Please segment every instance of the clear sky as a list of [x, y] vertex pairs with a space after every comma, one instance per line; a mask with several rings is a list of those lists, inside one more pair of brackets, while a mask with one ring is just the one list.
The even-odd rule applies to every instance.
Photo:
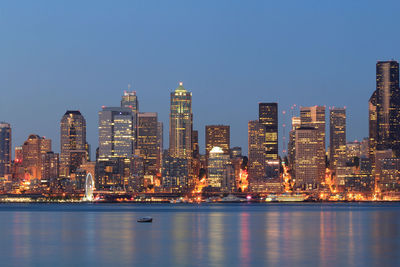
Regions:
[[[238, 1], [232, 0], [170, 1], [49, 1], [0, 1], [0, 121], [11, 122], [13, 130], [13, 145], [21, 145], [31, 132], [53, 139], [53, 151], [59, 152], [59, 121], [67, 109], [81, 110], [87, 121], [88, 141], [92, 147], [92, 153], [98, 145], [98, 113], [102, 105], [118, 107], [121, 95], [130, 82], [138, 94], [141, 112], [158, 112], [160, 120], [164, 122], [164, 144], [168, 146], [169, 93], [183, 80], [185, 88], [193, 92], [194, 129], [199, 129], [201, 149], [204, 154], [204, 129], [207, 124], [231, 124], [231, 146], [242, 146], [247, 154], [247, 122], [258, 117], [258, 102], [278, 102], [280, 111], [289, 110], [291, 105], [306, 106], [313, 105], [346, 106], [348, 116], [347, 139], [351, 141], [368, 135], [368, 100], [375, 87], [375, 65], [377, 60], [400, 59], [399, 1]], [[280, 125], [286, 120], [280, 113]]]

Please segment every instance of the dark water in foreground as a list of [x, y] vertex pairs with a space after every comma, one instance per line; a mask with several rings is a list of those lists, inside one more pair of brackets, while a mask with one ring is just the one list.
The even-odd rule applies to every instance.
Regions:
[[[0, 266], [28, 265], [33, 266], [149, 266], [330, 266], [400, 266], [400, 204], [382, 204], [354, 203], [352, 204], [213, 204], [207, 205], [133, 204], [0, 204]], [[155, 221], [150, 224], [140, 224], [136, 222], [137, 217], [151, 215]]]

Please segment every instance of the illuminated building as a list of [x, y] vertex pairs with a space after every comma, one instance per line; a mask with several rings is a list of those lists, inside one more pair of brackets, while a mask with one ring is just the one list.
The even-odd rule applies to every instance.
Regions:
[[369, 139], [367, 138], [363, 138], [363, 140], [361, 142], [360, 151], [361, 149], [360, 153], [361, 152], [360, 154], [361, 158], [368, 158], [369, 156]]
[[163, 165], [162, 172], [163, 184], [162, 182], [163, 187], [168, 189], [174, 192], [180, 192], [187, 188], [188, 182], [189, 168], [188, 164], [188, 159], [184, 158], [178, 158], [170, 156], [168, 151], [165, 151], [163, 157]]
[[400, 149], [400, 100], [399, 77], [399, 65], [397, 61], [379, 61], [376, 66], [376, 82], [377, 100], [376, 104], [377, 108], [377, 128], [378, 126], [377, 134], [377, 149], [379, 150], [392, 149], [395, 155], [399, 157]]
[[192, 137], [191, 137], [193, 126], [192, 101], [192, 94], [186, 90], [183, 86], [182, 82], [180, 82], [178, 87], [170, 94], [171, 98], [170, 107], [170, 121], [169, 144], [169, 153], [171, 157], [186, 159], [192, 158]]
[[25, 173], [25, 169], [22, 162], [23, 161], [23, 157], [22, 146], [16, 146], [14, 152], [15, 152], [14, 156], [15, 155], [14, 161], [12, 165], [12, 175], [14, 180], [20, 180], [24, 179]]
[[158, 164], [160, 149], [159, 144], [160, 146], [158, 131], [158, 118], [157, 113], [151, 112], [142, 112], [138, 114], [137, 150], [140, 150], [139, 155], [143, 158], [144, 162], [144, 171], [145, 175], [151, 175], [155, 176], [159, 172], [158, 168]]
[[67, 177], [77, 169], [82, 162], [84, 162], [88, 159], [88, 155], [86, 139], [86, 122], [80, 111], [74, 111], [68, 110], [63, 116], [61, 120], [61, 124], [60, 130], [61, 136], [60, 143], [61, 147], [60, 160], [60, 175], [63, 177]]
[[377, 115], [377, 91], [375, 90], [369, 100], [369, 158], [371, 162], [372, 169], [376, 168], [375, 167], [375, 153], [377, 145], [378, 132]]
[[137, 138], [137, 126], [139, 110], [139, 105], [138, 98], [136, 94], [136, 91], [124, 91], [124, 93], [121, 100], [121, 107], [123, 108], [127, 108], [131, 109], [133, 117], [133, 141], [136, 146]]
[[208, 125], [205, 127], [206, 137], [206, 156], [208, 159], [210, 151], [215, 147], [220, 147], [225, 155], [229, 155], [230, 143], [230, 126], [228, 125]]
[[220, 189], [230, 190], [232, 187], [231, 185], [233, 181], [233, 171], [231, 163], [230, 165], [229, 155], [225, 154], [225, 152], [222, 148], [215, 146], [217, 147], [213, 147], [209, 153], [208, 163], [207, 170], [207, 176], [208, 184], [212, 187]]
[[340, 158], [340, 153], [346, 145], [346, 108], [331, 108], [330, 111], [330, 143], [329, 147], [330, 151], [329, 150], [330, 167], [333, 171], [336, 167], [337, 163]]
[[399, 77], [399, 65], [397, 61], [378, 61], [376, 65], [376, 88], [369, 101], [369, 154], [373, 170], [376, 168], [377, 162], [375, 155], [379, 150], [383, 150], [392, 149], [396, 157], [400, 157], [400, 100]]
[[157, 122], [157, 139], [159, 151], [158, 152], [157, 165], [157, 169], [159, 173], [161, 173], [162, 165], [163, 148], [163, 123], [161, 122]]
[[133, 126], [134, 120], [132, 112], [130, 108], [110, 107], [103, 107], [102, 111], [99, 112], [99, 157], [100, 159], [116, 157], [131, 157], [133, 153], [134, 149]]
[[242, 148], [240, 147], [234, 147], [230, 149], [230, 156], [233, 160], [233, 158], [242, 157]]
[[381, 190], [384, 191], [400, 191], [400, 158], [386, 158], [380, 160], [380, 166], [381, 164], [380, 173], [380, 182]]
[[348, 161], [352, 160], [355, 158], [360, 158], [361, 156], [361, 143], [357, 141], [353, 141], [355, 142], [347, 142], [346, 145], [346, 157]]
[[304, 189], [312, 189], [317, 187], [320, 182], [319, 169], [319, 165], [318, 165], [320, 158], [318, 155], [320, 143], [318, 130], [313, 127], [301, 127], [295, 130], [295, 172], [296, 174], [294, 187]]
[[300, 117], [292, 117], [291, 121], [292, 123], [292, 127], [290, 132], [289, 133], [288, 152], [288, 165], [292, 171], [293, 178], [295, 176], [294, 172], [295, 154], [295, 130], [300, 127], [301, 122], [300, 121]]
[[4, 177], [6, 174], [10, 174], [11, 172], [11, 128], [10, 124], [4, 122], [0, 122], [0, 177]]
[[34, 134], [31, 134], [22, 146], [22, 160], [23, 166], [26, 170], [26, 174], [29, 178], [40, 179], [42, 178], [41, 171], [41, 165], [42, 155], [46, 154], [46, 153], [51, 151], [51, 140]]
[[248, 168], [248, 173], [251, 186], [252, 185], [260, 183], [264, 180], [266, 173], [266, 154], [263, 145], [265, 141], [265, 128], [262, 124], [261, 125], [257, 119], [253, 121], [249, 121], [248, 126], [248, 155], [249, 159]]
[[[317, 165], [318, 171], [317, 182], [320, 183], [325, 180], [325, 119], [325, 107], [321, 106], [314, 106], [310, 107], [300, 107], [300, 113], [301, 127], [310, 127], [316, 129], [317, 139], [317, 146], [316, 159], [315, 164]], [[296, 177], [297, 179], [297, 172]]]
[[41, 171], [42, 175], [41, 179], [50, 182], [50, 180], [57, 180], [59, 176], [59, 172], [60, 168], [59, 163], [59, 154], [51, 151], [49, 152], [43, 153], [41, 156]]
[[259, 103], [259, 123], [263, 125], [265, 129], [265, 140], [263, 144], [267, 160], [278, 160], [278, 103]]

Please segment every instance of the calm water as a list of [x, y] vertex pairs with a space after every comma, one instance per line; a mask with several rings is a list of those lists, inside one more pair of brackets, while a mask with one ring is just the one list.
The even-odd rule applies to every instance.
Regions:
[[[116, 204], [0, 204], [0, 266], [28, 265], [33, 266], [124, 266], [128, 265], [177, 266], [275, 266], [398, 266], [400, 262], [400, 204], [355, 204], [213, 204], [208, 205]], [[155, 221], [149, 225], [136, 223], [137, 217], [151, 215]]]

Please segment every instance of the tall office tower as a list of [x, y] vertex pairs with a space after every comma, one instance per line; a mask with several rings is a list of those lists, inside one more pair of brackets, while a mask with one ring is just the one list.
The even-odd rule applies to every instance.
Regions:
[[158, 132], [158, 118], [157, 113], [153, 112], [142, 112], [138, 114], [138, 134], [137, 145], [136, 149], [139, 150], [139, 156], [143, 158], [144, 162], [144, 175], [151, 175], [155, 176], [158, 172], [157, 165], [157, 161], [159, 157], [159, 153], [160, 149], [159, 147]]
[[68, 110], [63, 116], [61, 120], [61, 127], [60, 131], [61, 135], [60, 143], [61, 147], [60, 160], [60, 173], [62, 177], [67, 177], [77, 169], [81, 164], [85, 162], [88, 157], [87, 145], [86, 140], [86, 122], [80, 111], [76, 111]]
[[330, 145], [329, 149], [330, 149], [329, 153], [330, 159], [330, 167], [333, 171], [336, 167], [338, 160], [341, 160], [341, 151], [345, 150], [346, 144], [346, 108], [331, 108], [330, 111]]
[[266, 175], [266, 154], [263, 146], [265, 141], [265, 127], [257, 120], [252, 120], [254, 121], [249, 121], [248, 126], [248, 172], [250, 183], [250, 185], [255, 184], [262, 182]]
[[22, 162], [23, 166], [26, 170], [30, 178], [41, 179], [41, 165], [42, 155], [46, 154], [46, 153], [51, 151], [51, 139], [47, 139], [34, 134], [31, 134], [22, 146]]
[[139, 106], [138, 99], [136, 93], [136, 91], [124, 91], [124, 93], [121, 100], [121, 107], [123, 108], [127, 108], [131, 109], [133, 116], [133, 133], [134, 143], [136, 146], [137, 138], [137, 125], [139, 110]]
[[292, 127], [290, 132], [289, 133], [288, 152], [288, 165], [292, 171], [294, 170], [295, 154], [295, 130], [300, 127], [301, 121], [300, 122], [300, 117], [292, 117]]
[[385, 150], [392, 149], [396, 157], [400, 157], [400, 100], [399, 77], [399, 65], [397, 61], [378, 61], [376, 65], [376, 88], [369, 101], [369, 156], [372, 168], [374, 170], [376, 166], [375, 154], [380, 150]]
[[161, 173], [162, 165], [163, 148], [163, 123], [161, 122], [157, 122], [157, 137], [159, 152], [158, 151], [157, 168], [159, 173]]
[[278, 103], [259, 103], [259, 121], [265, 128], [265, 139], [264, 146], [267, 160], [272, 159], [274, 160], [278, 159]]
[[127, 108], [113, 107], [103, 107], [99, 114], [99, 158], [130, 157], [133, 155], [134, 148], [133, 129], [134, 118], [131, 109]]
[[314, 106], [312, 107], [301, 107], [300, 112], [301, 127], [310, 127], [316, 129], [317, 135], [317, 142], [318, 140], [317, 148], [317, 158], [316, 163], [318, 166], [318, 183], [324, 181], [325, 177], [325, 165], [326, 167], [325, 160], [325, 107], [321, 106]]
[[0, 122], [0, 177], [4, 177], [5, 174], [10, 174], [11, 170], [11, 128], [10, 124], [4, 122]]
[[371, 168], [374, 169], [375, 167], [375, 154], [377, 145], [378, 131], [377, 116], [378, 118], [377, 109], [377, 91], [375, 90], [369, 100], [369, 157], [371, 165]]
[[318, 164], [321, 159], [318, 155], [318, 150], [320, 149], [320, 145], [319, 134], [318, 130], [312, 127], [301, 127], [295, 130], [295, 171], [296, 175], [295, 182], [295, 187], [303, 189], [312, 189], [317, 187], [320, 182], [319, 171], [319, 166]]
[[210, 151], [215, 147], [220, 147], [223, 151], [225, 155], [229, 155], [230, 143], [230, 126], [228, 125], [208, 125], [205, 127], [206, 135], [206, 156], [208, 159]]
[[210, 152], [209, 154], [207, 170], [207, 177], [208, 183], [211, 187], [228, 189], [230, 184], [233, 179], [233, 174], [229, 170], [229, 166], [231, 166], [229, 158], [229, 154], [227, 155], [222, 148], [215, 146]]
[[199, 158], [200, 154], [199, 150], [198, 133], [198, 131], [197, 130], [193, 130], [192, 133], [192, 146], [193, 154], [193, 158]]
[[377, 114], [377, 124], [378, 128], [377, 145], [378, 150], [392, 149], [396, 157], [400, 157], [400, 100], [399, 77], [399, 65], [397, 61], [382, 61], [377, 63], [376, 68]]
[[178, 87], [169, 95], [171, 96], [170, 103], [170, 121], [169, 144], [170, 156], [177, 158], [186, 158], [188, 159], [192, 157], [192, 133], [193, 125], [192, 102], [192, 93], [187, 91], [183, 86], [182, 82], [180, 82]]
[[198, 131], [193, 129], [192, 134], [192, 145], [193, 155], [191, 161], [189, 174], [191, 175], [191, 181], [190, 179], [191, 184], [189, 184], [190, 187], [195, 185], [195, 181], [198, 179], [201, 166], [200, 155], [198, 137]]

